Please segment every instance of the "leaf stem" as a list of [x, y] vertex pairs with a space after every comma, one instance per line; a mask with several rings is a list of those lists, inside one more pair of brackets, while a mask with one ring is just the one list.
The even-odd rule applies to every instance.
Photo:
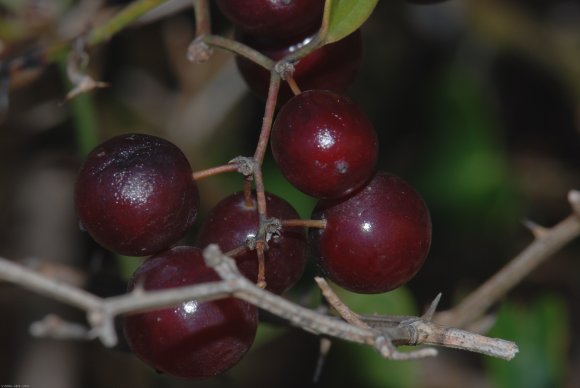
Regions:
[[323, 16], [321, 26], [319, 31], [318, 34], [319, 35], [321, 40], [324, 41], [328, 32], [330, 23], [330, 18], [333, 4], [333, 0], [326, 0], [325, 2]]

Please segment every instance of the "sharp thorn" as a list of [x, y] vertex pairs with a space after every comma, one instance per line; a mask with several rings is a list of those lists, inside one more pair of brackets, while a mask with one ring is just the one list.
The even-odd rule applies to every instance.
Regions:
[[541, 238], [545, 236], [548, 232], [548, 229], [528, 219], [524, 219], [522, 222], [525, 227], [530, 230], [535, 238]]

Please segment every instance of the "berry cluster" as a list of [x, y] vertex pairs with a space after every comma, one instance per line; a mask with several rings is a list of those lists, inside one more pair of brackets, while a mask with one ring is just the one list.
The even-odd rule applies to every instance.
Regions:
[[[222, 12], [236, 27], [235, 35], [238, 40], [274, 60], [278, 61], [302, 48], [313, 39], [321, 22], [324, 5], [324, 0], [308, 0], [274, 1], [256, 0], [247, 1], [239, 0], [218, 0], [217, 4]], [[344, 92], [354, 79], [361, 65], [362, 53], [362, 38], [359, 30], [337, 42], [326, 45], [304, 57], [296, 64], [293, 79], [305, 90], [317, 89]], [[240, 73], [252, 91], [262, 99], [266, 99], [270, 75], [269, 71], [242, 57], [236, 57], [236, 63]], [[282, 85], [279, 96], [279, 102], [287, 102], [293, 95], [288, 85]]]
[[[386, 292], [404, 284], [420, 269], [428, 252], [431, 238], [431, 222], [427, 207], [417, 192], [400, 177], [375, 169], [378, 156], [378, 142], [375, 130], [357, 103], [340, 93], [352, 79], [360, 61], [360, 33], [356, 32], [335, 44], [322, 47], [301, 60], [294, 74], [296, 83], [307, 90], [291, 98], [289, 89], [272, 127], [271, 146], [274, 158], [283, 175], [298, 189], [319, 199], [311, 219], [321, 221], [307, 235], [295, 209], [283, 199], [263, 191], [251, 191], [246, 185], [243, 192], [230, 195], [214, 207], [201, 227], [196, 246], [175, 246], [191, 227], [198, 212], [199, 196], [192, 170], [185, 156], [175, 145], [154, 136], [137, 134], [121, 135], [105, 142], [91, 152], [81, 170], [76, 184], [75, 201], [81, 224], [98, 243], [114, 252], [135, 256], [148, 256], [131, 278], [128, 289], [158, 290], [220, 280], [214, 270], [205, 266], [200, 249], [213, 242], [235, 260], [240, 272], [250, 280], [260, 283], [264, 276], [266, 290], [282, 295], [300, 279], [306, 265], [308, 244], [323, 274], [341, 286], [360, 293]], [[210, 302], [188, 301], [172, 308], [130, 315], [124, 320], [125, 335], [133, 353], [159, 371], [185, 378], [206, 378], [222, 373], [237, 363], [251, 346], [258, 325], [257, 308], [243, 301], [228, 298]], [[270, 1], [217, 0], [218, 5], [239, 30], [238, 35], [248, 38], [268, 56], [278, 60], [310, 38], [320, 23], [324, 2], [320, 0]], [[239, 69], [257, 94], [267, 89], [269, 74], [246, 60], [238, 60]], [[259, 212], [261, 196], [267, 215]]]

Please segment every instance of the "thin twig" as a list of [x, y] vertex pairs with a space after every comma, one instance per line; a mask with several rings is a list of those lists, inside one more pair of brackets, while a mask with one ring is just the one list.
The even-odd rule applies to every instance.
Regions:
[[308, 219], [289, 219], [285, 220], [281, 220], [282, 227], [302, 227], [322, 229], [326, 228], [326, 220]]
[[265, 112], [263, 118], [261, 130], [257, 146], [254, 155], [254, 160], [261, 166], [265, 155], [269, 139], [279, 92], [280, 82], [280, 76], [273, 70], [271, 74], [267, 99], [265, 105]]
[[101, 303], [101, 299], [85, 291], [65, 283], [59, 282], [38, 273], [29, 269], [2, 258], [0, 258], [0, 279], [16, 284], [20, 285], [41, 295], [50, 295], [51, 298], [75, 307], [86, 310], [97, 308]]
[[326, 337], [322, 337], [320, 340], [319, 349], [319, 353], [315, 369], [313, 376], [313, 382], [316, 383], [319, 381], [326, 359], [330, 351], [332, 345], [332, 341]]
[[[191, 286], [163, 290], [149, 291], [138, 289], [125, 295], [108, 298], [100, 298], [75, 287], [71, 287], [37, 274], [31, 270], [0, 257], [0, 279], [15, 283], [24, 288], [35, 291], [43, 295], [77, 307], [87, 312], [92, 333], [108, 346], [115, 346], [116, 336], [113, 323], [115, 317], [121, 314], [134, 313], [168, 307], [193, 299], [206, 301], [233, 296], [242, 299], [286, 320], [291, 324], [313, 333], [376, 347], [386, 357], [383, 344], [386, 335], [396, 344], [414, 344], [427, 343], [440, 346], [448, 346], [445, 342], [454, 339], [449, 346], [457, 347], [460, 336], [464, 341], [466, 336], [474, 342], [473, 351], [488, 353], [494, 356], [509, 359], [513, 357], [518, 350], [514, 343], [492, 339], [464, 332], [459, 335], [441, 335], [439, 327], [417, 318], [409, 324], [408, 320], [400, 322], [398, 326], [388, 327], [380, 329], [356, 327], [348, 323], [295, 304], [279, 296], [259, 288], [240, 274], [233, 260], [221, 253], [216, 245], [210, 245], [203, 251], [206, 262], [213, 267], [223, 280]], [[486, 345], [479, 348], [479, 342]]]
[[205, 170], [194, 172], [192, 176], [194, 180], [200, 180], [205, 178], [214, 176], [222, 173], [229, 172], [237, 172], [239, 167], [235, 164], [227, 164], [224, 165], [213, 167]]
[[76, 323], [68, 322], [53, 314], [49, 314], [39, 321], [32, 323], [29, 328], [30, 335], [40, 338], [46, 338], [68, 340], [92, 340], [97, 338], [96, 332], [87, 328], [83, 325]]
[[359, 318], [357, 314], [353, 313], [339, 298], [330, 287], [324, 278], [320, 277], [315, 277], [314, 279], [321, 291], [324, 297], [328, 302], [339, 314], [344, 320], [353, 325], [359, 327], [366, 328], [370, 328], [367, 324]]
[[226, 50], [243, 57], [255, 63], [268, 70], [274, 69], [275, 62], [266, 56], [248, 46], [237, 41], [216, 35], [207, 34], [197, 37], [191, 45], [188, 51], [192, 50], [194, 45], [201, 43], [212, 47]]
[[[427, 348], [406, 352], [399, 352], [396, 348], [390, 334], [385, 331], [382, 336], [375, 338], [375, 348], [386, 358], [397, 360], [414, 360], [429, 357], [437, 356], [437, 351], [431, 348]], [[327, 302], [336, 310], [343, 319], [352, 325], [361, 328], [370, 329], [370, 326], [365, 322], [346, 305], [340, 299], [328, 284], [324, 278], [319, 277], [315, 277], [315, 280]], [[423, 321], [419, 318], [412, 318], [421, 321]], [[413, 341], [416, 343], [417, 341], [414, 337]], [[408, 321], [401, 321], [402, 324]], [[407, 322], [415, 322], [411, 320]]]
[[261, 244], [257, 244], [256, 249], [257, 256], [258, 260], [258, 272], [256, 284], [259, 288], [265, 289], [267, 285], [266, 277], [265, 264], [265, 252], [264, 243]]
[[[386, 334], [390, 337], [395, 345], [417, 345], [421, 344], [459, 349], [478, 353], [509, 360], [513, 358], [518, 351], [517, 347], [513, 342], [500, 339], [496, 339], [459, 329], [442, 326], [416, 317], [367, 315], [358, 316], [369, 326]], [[406, 339], [404, 343], [399, 342], [401, 337]]]
[[242, 254], [246, 253], [248, 251], [248, 247], [246, 245], [242, 245], [229, 251], [223, 254], [229, 257], [235, 257]]
[[292, 76], [286, 76], [286, 81], [291, 90], [294, 95], [298, 95], [301, 94], [301, 90], [297, 83], [296, 82], [295, 78]]
[[207, 0], [193, 0], [193, 4], [195, 15], [196, 27], [196, 31], [195, 35], [200, 36], [208, 34], [211, 34], [211, 19], [210, 14], [209, 5]]
[[[261, 168], [259, 168], [254, 171], [254, 178], [256, 197], [258, 216], [259, 214], [260, 229], [263, 229], [261, 226], [266, 222], [267, 209], [264, 183]], [[265, 240], [265, 233], [260, 230], [258, 236], [256, 236], [258, 240]], [[264, 234], [264, 236], [261, 235]]]
[[270, 135], [277, 101], [280, 84], [280, 76], [277, 72], [272, 70], [270, 80], [268, 95], [265, 106], [265, 111], [259, 138], [253, 158], [254, 162], [254, 170], [253, 175], [255, 186], [257, 209], [259, 220], [259, 229], [256, 238], [256, 249], [258, 257], [258, 286], [265, 287], [266, 281], [264, 252], [267, 248], [267, 234], [266, 229], [267, 221], [267, 209], [265, 189], [262, 172], [262, 165]]
[[[488, 308], [497, 302], [536, 268], [568, 243], [580, 235], [580, 216], [575, 210], [572, 214], [552, 228], [544, 228], [541, 234], [536, 234], [533, 242], [499, 271], [478, 288], [472, 292], [451, 310], [437, 314], [434, 320], [442, 324], [459, 327], [463, 327], [476, 320], [484, 314]], [[573, 209], [580, 209], [580, 192], [571, 190], [568, 197]]]
[[518, 350], [514, 343], [506, 340], [487, 337], [456, 328], [450, 328], [427, 323], [421, 320], [417, 320], [409, 324], [419, 333], [424, 333], [425, 337], [418, 339], [417, 343], [421, 343], [427, 345], [437, 345], [444, 343], [446, 347], [469, 351], [509, 360]]
[[255, 206], [252, 194], [252, 181], [247, 177], [246, 177], [243, 182], [243, 190], [244, 202], [247, 208], [252, 208]]

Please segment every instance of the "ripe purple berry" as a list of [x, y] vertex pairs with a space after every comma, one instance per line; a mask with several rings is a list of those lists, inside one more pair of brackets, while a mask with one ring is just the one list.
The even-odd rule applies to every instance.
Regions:
[[188, 161], [180, 149], [170, 142], [154, 136], [139, 134], [127, 134], [110, 139], [96, 148], [90, 153], [80, 171], [75, 188], [75, 203], [78, 215], [83, 226], [94, 239], [105, 248], [118, 253], [134, 256], [142, 256], [152, 254], [168, 248], [179, 240], [191, 226], [195, 219], [199, 204], [198, 188], [192, 177], [192, 171]]
[[[125, 317], [124, 324], [125, 337], [132, 351], [143, 361], [159, 371], [179, 377], [191, 379], [199, 379], [213, 377], [226, 371], [239, 362], [251, 346], [257, 329], [258, 319], [256, 307], [239, 299], [227, 298], [206, 302], [191, 300], [170, 308], [129, 315]], [[161, 290], [209, 282], [218, 281], [219, 277], [214, 270], [206, 266], [199, 248], [180, 246], [147, 259], [135, 272], [129, 283], [129, 292], [138, 285], [147, 290]]]
[[358, 105], [347, 97], [334, 92], [319, 90], [310, 90], [294, 97], [283, 106], [277, 116], [272, 130], [271, 143], [274, 159], [284, 175], [295, 187], [307, 194], [319, 198], [334, 198], [341, 197], [360, 187], [372, 176], [378, 156], [378, 143], [376, 133], [372, 125]]
[[320, 267], [327, 276], [339, 285], [354, 292], [365, 293], [381, 293], [397, 288], [412, 278], [422, 266], [429, 250], [431, 239], [431, 221], [428, 209], [421, 197], [406, 181], [394, 175], [384, 172], [378, 172], [369, 184], [347, 198], [331, 201], [319, 201], [311, 218], [327, 220], [325, 229], [311, 230], [309, 235], [311, 244]]

